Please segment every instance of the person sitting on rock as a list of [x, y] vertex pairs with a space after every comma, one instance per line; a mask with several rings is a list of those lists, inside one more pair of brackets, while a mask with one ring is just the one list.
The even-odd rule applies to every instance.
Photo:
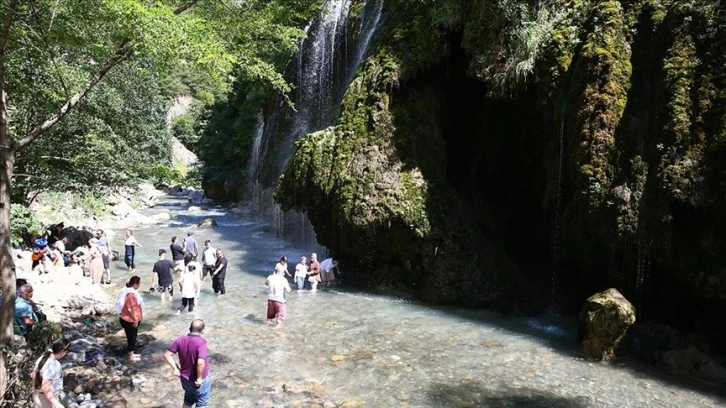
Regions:
[[39, 318], [35, 312], [33, 306], [32, 298], [33, 294], [33, 287], [28, 284], [24, 284], [19, 289], [20, 296], [16, 298], [15, 303], [14, 326], [16, 333], [24, 336], [27, 340], [34, 326], [39, 322]]
[[46, 253], [48, 253], [48, 248], [40, 248], [34, 247], [32, 251], [33, 251], [31, 257], [32, 263], [31, 270], [40, 274], [49, 273], [44, 263]]

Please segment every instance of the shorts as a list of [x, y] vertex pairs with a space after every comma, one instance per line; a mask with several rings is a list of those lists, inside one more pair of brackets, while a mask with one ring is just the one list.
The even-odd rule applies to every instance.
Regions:
[[321, 271], [321, 277], [323, 282], [334, 282], [335, 280], [335, 276], [333, 271], [332, 270], [329, 272]]
[[173, 262], [174, 272], [178, 272], [179, 273], [183, 271], [185, 267], [185, 263], [184, 259], [180, 259], [182, 260], [174, 260]]
[[203, 278], [206, 278], [214, 269], [214, 265], [203, 265]]
[[272, 300], [268, 300], [267, 317], [269, 319], [275, 319], [280, 322], [284, 321], [286, 314], [286, 303]]
[[168, 292], [170, 296], [174, 297], [173, 296], [173, 284], [169, 284], [171, 285], [160, 285], [157, 290], [157, 292], [161, 294], [166, 293]]
[[196, 403], [196, 408], [208, 408], [211, 394], [211, 380], [210, 376], [205, 377], [202, 381], [201, 387], [197, 388], [193, 382], [180, 377], [181, 383], [184, 390], [184, 404], [188, 406], [192, 406]]

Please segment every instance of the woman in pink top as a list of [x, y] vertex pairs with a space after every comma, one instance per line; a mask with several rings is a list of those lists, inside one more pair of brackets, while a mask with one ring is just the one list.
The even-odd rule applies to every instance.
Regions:
[[97, 244], [99, 242], [96, 238], [92, 238], [88, 241], [89, 251], [89, 273], [93, 284], [100, 284], [104, 268], [101, 250]]
[[141, 356], [135, 353], [135, 349], [138, 329], [143, 317], [144, 302], [138, 290], [140, 286], [140, 277], [132, 276], [126, 286], [126, 287], [119, 292], [117, 296], [117, 310], [120, 314], [119, 321], [125, 332], [127, 339], [127, 344], [128, 358], [130, 362], [139, 361]]

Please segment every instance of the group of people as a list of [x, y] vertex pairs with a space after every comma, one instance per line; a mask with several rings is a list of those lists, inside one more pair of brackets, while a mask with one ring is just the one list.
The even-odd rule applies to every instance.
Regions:
[[[179, 378], [184, 391], [183, 408], [189, 408], [195, 406], [199, 408], [208, 408], [211, 395], [211, 384], [209, 354], [206, 340], [203, 335], [205, 327], [204, 320], [196, 319], [191, 322], [188, 335], [179, 337], [167, 347], [163, 355], [164, 360], [171, 366], [174, 375]], [[38, 408], [62, 408], [63, 378], [61, 360], [66, 356], [71, 344], [69, 338], [61, 338], [53, 343], [50, 348], [36, 361], [31, 377], [31, 383], [34, 388], [33, 401]], [[132, 287], [138, 288], [139, 280], [132, 279], [133, 283]], [[137, 295], [129, 291], [124, 297], [132, 298]], [[173, 355], [178, 355], [178, 363]], [[138, 321], [134, 326], [138, 328]]]
[[[328, 287], [335, 283], [342, 273], [337, 258], [333, 257], [325, 259], [321, 262], [318, 261], [316, 253], [312, 253], [309, 262], [306, 256], [301, 256], [299, 263], [295, 266], [293, 278], [298, 290], [303, 290], [305, 286], [306, 281], [309, 282], [312, 291], [316, 291], [320, 282]], [[286, 276], [291, 276], [287, 271], [287, 257], [283, 256], [275, 267], [275, 271], [284, 270]]]
[[159, 249], [158, 254], [158, 259], [153, 266], [150, 292], [159, 292], [163, 302], [167, 299], [172, 303], [174, 292], [174, 274], [179, 275], [178, 282], [182, 303], [178, 310], [180, 313], [185, 307], [191, 312], [195, 306], [199, 306], [199, 296], [202, 283], [209, 275], [212, 281], [212, 287], [215, 293], [223, 295], [226, 293], [225, 283], [227, 266], [228, 262], [222, 249], [214, 248], [210, 240], [205, 240], [201, 258], [203, 263], [198, 262], [199, 254], [199, 249], [192, 232], [188, 232], [186, 238], [182, 244], [178, 243], [178, 237], [172, 236], [170, 248], [171, 259], [166, 259], [167, 253], [166, 249]]
[[[66, 247], [69, 241], [68, 237], [61, 235], [65, 225], [61, 222], [50, 227], [45, 234], [35, 234], [31, 237], [32, 245], [32, 270], [40, 275], [47, 274], [61, 267], [66, 266], [75, 261], [73, 252], [68, 251]], [[88, 273], [93, 284], [111, 284], [111, 267], [110, 263], [112, 256], [118, 256], [112, 251], [109, 238], [102, 229], [97, 229], [87, 241], [87, 248], [83, 262], [87, 262]], [[134, 236], [132, 230], [126, 230], [124, 244], [124, 261], [129, 271], [134, 273], [135, 267], [135, 248], [141, 246]]]
[[[181, 294], [181, 303], [177, 309], [177, 314], [186, 309], [190, 312], [198, 305], [201, 285], [207, 276], [211, 276], [213, 292], [222, 295], [226, 293], [225, 284], [227, 261], [222, 250], [213, 247], [210, 240], [204, 241], [204, 249], [200, 252], [192, 231], [188, 233], [183, 242], [179, 244], [177, 236], [172, 237], [169, 249], [158, 249], [158, 260], [153, 264], [150, 293], [156, 292], [160, 294], [162, 302], [173, 302], [175, 279]], [[196, 319], [191, 322], [188, 335], [178, 338], [168, 347], [163, 356], [181, 382], [184, 393], [183, 408], [195, 405], [199, 408], [208, 406], [211, 390], [207, 343], [203, 336], [205, 325], [201, 319]], [[274, 271], [265, 281], [268, 291], [267, 318], [279, 325], [286, 319], [286, 295], [292, 291], [287, 278], [292, 276], [299, 292], [308, 282], [312, 291], [316, 291], [319, 283], [331, 286], [341, 274], [337, 258], [328, 258], [319, 263], [316, 253], [312, 253], [309, 260], [303, 255], [294, 269], [294, 276], [288, 269], [287, 257], [283, 256], [275, 266]], [[62, 377], [59, 360], [63, 358], [70, 344], [66, 338], [53, 343], [49, 350], [37, 360], [33, 376], [33, 383], [36, 389], [34, 400], [38, 407], [62, 407], [59, 393], [62, 389]], [[128, 359], [131, 363], [142, 359], [136, 352], [136, 342], [145, 307], [144, 299], [139, 291], [142, 279], [135, 274], [118, 293], [116, 299], [116, 311], [119, 315], [119, 321], [126, 335]], [[111, 282], [109, 262], [110, 246], [102, 230], [98, 230], [93, 238], [89, 240], [90, 258], [89, 270], [93, 283]], [[133, 236], [133, 232], [127, 229], [126, 233], [124, 261], [130, 272], [135, 271], [135, 248], [142, 246]], [[20, 288], [20, 301], [28, 303], [15, 308], [30, 317], [30, 324], [25, 317], [20, 317], [20, 323], [32, 327], [33, 311], [26, 313], [32, 296], [32, 287], [23, 284]]]
[[275, 266], [273, 273], [267, 277], [265, 284], [268, 288], [268, 296], [267, 319], [275, 321], [276, 325], [280, 325], [285, 320], [286, 312], [286, 301], [285, 294], [291, 292], [291, 288], [286, 277], [292, 277], [297, 287], [298, 292], [304, 289], [306, 280], [310, 283], [311, 291], [315, 292], [319, 283], [325, 283], [326, 287], [336, 282], [336, 271], [339, 277], [341, 273], [338, 260], [334, 257], [325, 259], [323, 262], [319, 262], [316, 253], [312, 253], [308, 264], [306, 256], [301, 256], [300, 261], [295, 267], [294, 275], [290, 274], [288, 268], [288, 260], [286, 256], [282, 256]]

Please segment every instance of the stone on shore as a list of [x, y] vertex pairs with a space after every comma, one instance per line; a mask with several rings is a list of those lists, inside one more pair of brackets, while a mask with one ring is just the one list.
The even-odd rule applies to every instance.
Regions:
[[628, 330], [635, 322], [635, 308], [621, 293], [614, 288], [610, 288], [603, 292], [594, 295], [587, 299], [579, 315], [577, 331], [578, 354], [601, 360], [605, 360], [614, 356], [615, 349], [623, 338]]

